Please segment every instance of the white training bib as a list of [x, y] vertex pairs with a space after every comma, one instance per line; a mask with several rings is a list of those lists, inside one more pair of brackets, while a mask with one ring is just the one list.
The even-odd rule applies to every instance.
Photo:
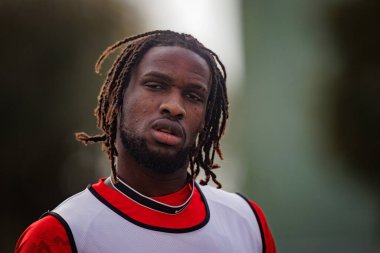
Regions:
[[164, 232], [142, 227], [129, 221], [112, 210], [93, 195], [91, 191], [87, 189], [69, 198], [52, 211], [57, 214], [66, 222], [72, 233], [76, 248], [72, 252], [87, 253], [123, 253], [127, 252], [136, 253], [151, 252], [164, 253], [211, 253], [218, 252], [222, 253], [241, 252], [247, 252], [262, 253], [262, 243], [259, 225], [251, 208], [245, 200], [236, 194], [230, 193], [208, 186], [198, 187], [205, 197], [209, 210], [209, 221], [203, 226], [183, 232]]

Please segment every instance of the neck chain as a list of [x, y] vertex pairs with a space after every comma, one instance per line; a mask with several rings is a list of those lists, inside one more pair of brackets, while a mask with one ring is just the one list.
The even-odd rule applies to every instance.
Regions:
[[176, 206], [168, 205], [151, 198], [140, 193], [131, 187], [123, 181], [117, 176], [118, 182], [114, 184], [111, 179], [111, 183], [115, 189], [125, 196], [132, 200], [138, 204], [150, 209], [160, 212], [168, 214], [175, 215], [183, 211], [187, 206], [189, 204], [194, 192], [194, 181], [192, 178], [192, 188], [191, 193], [187, 200], [183, 204]]

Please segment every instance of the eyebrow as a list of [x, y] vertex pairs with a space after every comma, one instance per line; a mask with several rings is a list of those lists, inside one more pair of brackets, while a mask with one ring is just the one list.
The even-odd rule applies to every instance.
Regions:
[[144, 73], [144, 77], [154, 77], [164, 80], [166, 82], [171, 82], [172, 80], [172, 78], [171, 78], [167, 75], [160, 72], [155, 71], [151, 71], [149, 72], [145, 74]]
[[[153, 77], [158, 78], [168, 83], [170, 83], [174, 80], [169, 76], [160, 72], [155, 71], [151, 71], [149, 72], [144, 74], [144, 77]], [[191, 88], [197, 89], [198, 90], [202, 90], [206, 92], [208, 92], [208, 88], [207, 85], [202, 84], [198, 83], [191, 83]]]

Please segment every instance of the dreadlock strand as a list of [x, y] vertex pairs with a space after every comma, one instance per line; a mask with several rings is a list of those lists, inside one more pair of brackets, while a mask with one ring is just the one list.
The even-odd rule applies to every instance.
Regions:
[[216, 174], [212, 171], [210, 169], [210, 174], [214, 183], [215, 183], [218, 189], [222, 188], [222, 184], [217, 180], [217, 178]]
[[[98, 105], [96, 109], [95, 113], [98, 119], [102, 118], [101, 115], [106, 109], [107, 106], [108, 108], [108, 103], [109, 103], [105, 97], [107, 95], [107, 91], [111, 85], [112, 80], [114, 80], [115, 75], [119, 72], [118, 69], [123, 67], [120, 63], [124, 60], [121, 56], [128, 50], [128, 46], [116, 60], [114, 64], [112, 66], [107, 75], [107, 77], [103, 85], [102, 86], [100, 95], [98, 97]], [[103, 119], [102, 121], [98, 120], [98, 127], [101, 128], [105, 125], [105, 121]], [[126, 53], [125, 58], [128, 54]]]
[[129, 37], [127, 37], [123, 39], [118, 41], [112, 45], [106, 48], [100, 56], [97, 61], [95, 65], [95, 69], [96, 73], [99, 73], [101, 69], [102, 64], [107, 57], [118, 48], [124, 44], [128, 43], [129, 42], [137, 40], [151, 35], [163, 33], [167, 33], [169, 32], [173, 33], [172, 31], [166, 30], [155, 30], [157, 31], [152, 31], [144, 33]]
[[75, 139], [85, 144], [86, 146], [89, 143], [94, 143], [98, 142], [103, 141], [106, 139], [106, 134], [100, 135], [91, 136], [86, 133], [82, 132], [77, 132], [79, 133], [75, 133]]
[[114, 184], [118, 182], [116, 168], [115, 160], [115, 156], [113, 155], [112, 155], [110, 160], [111, 164], [111, 180], [112, 180]]
[[195, 179], [194, 163], [194, 162], [193, 160], [190, 156], [189, 161], [190, 174], [193, 179]]
[[201, 185], [207, 185], [210, 179], [210, 171], [209, 169], [205, 169], [205, 179], [201, 179], [200, 182]]
[[211, 54], [216, 60], [216, 61], [222, 69], [223, 73], [222, 78], [223, 76], [224, 83], [226, 82], [227, 76], [226, 70], [224, 65], [220, 60], [217, 54], [212, 51], [212, 50], [205, 48], [205, 50]]

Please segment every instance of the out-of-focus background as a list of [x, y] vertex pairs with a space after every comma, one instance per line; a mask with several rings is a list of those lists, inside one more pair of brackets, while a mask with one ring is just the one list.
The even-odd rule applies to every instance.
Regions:
[[22, 231], [45, 211], [53, 208], [68, 196], [85, 188], [90, 183], [109, 174], [109, 163], [98, 145], [83, 146], [75, 141], [73, 133], [79, 130], [97, 134], [95, 119], [92, 115], [99, 89], [106, 72], [101, 76], [95, 75], [93, 66], [99, 54], [110, 44], [123, 37], [154, 29], [169, 29], [193, 34], [218, 54], [227, 67], [231, 108], [231, 116], [223, 146], [225, 158], [218, 173], [226, 190], [241, 192], [258, 203], [265, 211], [275, 238], [279, 252], [335, 252], [380, 252], [380, 38], [380, 1], [376, 0], [240, 0], [199, 0], [187, 1], [165, 0], [86, 0], [46, 1], [0, 0], [0, 23], [1, 131], [2, 135], [1, 156], [1, 185], [2, 207], [0, 211], [0, 252], [11, 252]]

